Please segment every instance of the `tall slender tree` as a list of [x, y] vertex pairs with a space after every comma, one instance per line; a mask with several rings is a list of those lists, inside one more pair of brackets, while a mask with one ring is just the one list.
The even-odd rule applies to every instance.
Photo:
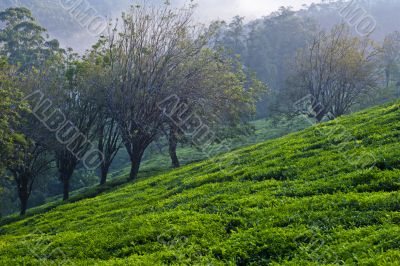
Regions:
[[93, 142], [96, 136], [96, 128], [99, 115], [99, 107], [97, 103], [97, 97], [98, 83], [96, 79], [97, 76], [92, 75], [91, 65], [70, 53], [67, 57], [66, 61], [49, 77], [47, 93], [51, 99], [53, 107], [58, 109], [65, 118], [65, 124], [57, 131], [55, 144], [53, 149], [55, 153], [56, 164], [59, 174], [59, 178], [63, 186], [63, 200], [69, 200], [70, 181], [75, 170], [85, 157], [88, 152], [97, 151]]
[[400, 55], [400, 32], [394, 32], [394, 33], [387, 35], [384, 40], [381, 49], [380, 54], [382, 66], [384, 70], [386, 83], [386, 87], [389, 87], [390, 83], [395, 75], [399, 75]]
[[12, 154], [15, 149], [15, 144], [26, 142], [22, 135], [14, 130], [22, 121], [20, 113], [27, 108], [26, 103], [22, 100], [23, 96], [22, 92], [17, 85], [17, 81], [14, 70], [7, 62], [6, 58], [0, 58], [0, 135], [0, 173], [4, 170], [10, 154]]
[[26, 71], [33, 67], [39, 67], [45, 63], [50, 58], [60, 51], [58, 40], [49, 40], [45, 38], [46, 29], [40, 26], [33, 17], [29, 9], [22, 7], [18, 7], [14, 8], [9, 8], [4, 11], [0, 12], [0, 21], [5, 25], [0, 30], [0, 55], [7, 57], [10, 65], [18, 66], [19, 71]]
[[86, 75], [86, 78], [91, 77], [89, 78], [96, 81], [91, 84], [96, 84], [96, 96], [99, 114], [96, 130], [96, 140], [98, 145], [100, 165], [100, 185], [106, 184], [108, 173], [114, 159], [122, 146], [121, 136], [117, 121], [114, 118], [108, 105], [107, 98], [107, 89], [110, 85], [112, 78], [107, 70], [110, 66], [109, 54], [105, 47], [106, 41], [105, 37], [101, 37], [96, 45], [94, 45], [85, 60], [90, 66], [90, 74]]

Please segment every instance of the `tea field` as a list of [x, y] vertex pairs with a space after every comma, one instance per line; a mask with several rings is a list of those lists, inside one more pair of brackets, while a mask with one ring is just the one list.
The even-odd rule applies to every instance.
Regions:
[[370, 109], [279, 138], [236, 150], [207, 160], [191, 164], [169, 172], [142, 179], [98, 196], [59, 206], [47, 212], [40, 213], [19, 221], [3, 224], [0, 230], [0, 265], [362, 265], [400, 265], [400, 102]]

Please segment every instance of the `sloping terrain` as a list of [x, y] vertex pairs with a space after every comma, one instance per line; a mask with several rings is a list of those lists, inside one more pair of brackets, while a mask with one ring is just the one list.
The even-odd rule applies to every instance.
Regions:
[[138, 181], [97, 197], [58, 207], [51, 211], [3, 226], [0, 230], [0, 265], [49, 265], [53, 263], [70, 265], [293, 265], [345, 264], [350, 265], [398, 265], [400, 261], [400, 143], [400, 102], [371, 109], [280, 138], [242, 149], [205, 161], [187, 166], [165, 174]]

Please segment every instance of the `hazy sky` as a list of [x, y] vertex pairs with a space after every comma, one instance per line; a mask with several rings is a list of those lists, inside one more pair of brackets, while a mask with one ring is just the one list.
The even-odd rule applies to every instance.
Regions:
[[[197, 0], [198, 5], [198, 9], [197, 14], [202, 18], [207, 18], [208, 20], [219, 19], [229, 19], [236, 15], [245, 16], [247, 20], [257, 18], [268, 15], [272, 12], [276, 11], [279, 7], [284, 6], [291, 6], [296, 9], [301, 8], [303, 4], [308, 4], [320, 2], [322, 1], [318, 0]], [[183, 0], [179, 0], [182, 2], [188, 2]]]

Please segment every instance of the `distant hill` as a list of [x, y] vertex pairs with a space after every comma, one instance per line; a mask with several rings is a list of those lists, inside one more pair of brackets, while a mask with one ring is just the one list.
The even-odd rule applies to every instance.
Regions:
[[184, 167], [165, 174], [141, 180], [98, 197], [60, 206], [51, 211], [2, 226], [0, 233], [0, 265], [37, 265], [41, 263], [71, 265], [324, 265], [397, 265], [400, 259], [399, 237], [400, 229], [400, 142], [400, 102], [373, 108], [356, 114], [339, 118], [282, 138], [265, 142]]
[[[61, 3], [70, 3], [75, 1], [55, 0], [2, 0], [0, 3], [0, 9], [3, 9], [14, 6], [24, 6], [30, 9], [41, 25], [47, 28], [52, 38], [56, 38], [60, 40], [64, 46], [72, 47], [81, 51], [90, 47], [91, 44], [95, 42], [97, 38], [88, 34], [85, 28], [80, 25], [69, 12], [70, 11], [64, 9]], [[122, 10], [129, 8], [131, 0], [120, 0], [116, 1], [110, 0], [85, 0], [84, 2], [89, 4], [84, 8], [93, 7], [97, 14], [110, 18], [117, 16], [119, 16]]]

